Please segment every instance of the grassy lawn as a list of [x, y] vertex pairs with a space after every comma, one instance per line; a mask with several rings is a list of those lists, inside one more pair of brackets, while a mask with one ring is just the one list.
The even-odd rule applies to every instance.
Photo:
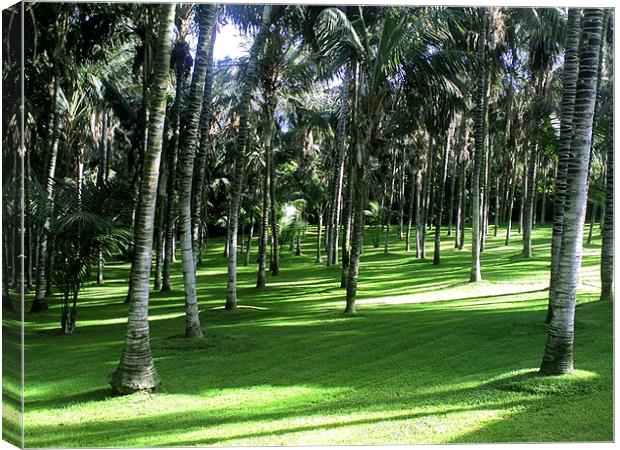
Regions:
[[174, 264], [173, 293], [151, 295], [151, 326], [153, 355], [165, 388], [153, 394], [111, 398], [107, 377], [118, 363], [125, 333], [128, 265], [108, 265], [104, 286], [89, 285], [82, 293], [78, 314], [78, 328], [72, 336], [58, 335], [60, 308], [57, 299], [46, 313], [27, 316], [26, 333], [25, 443], [27, 447], [367, 444], [544, 441], [612, 441], [612, 305], [599, 302], [600, 239], [585, 248], [582, 280], [576, 316], [575, 376], [543, 379], [532, 375], [541, 361], [546, 335], [545, 325], [550, 227], [535, 229], [532, 260], [520, 258], [521, 240], [515, 233], [511, 246], [503, 246], [505, 229], [497, 238], [489, 237], [482, 259], [484, 283], [469, 285], [469, 232], [464, 251], [455, 251], [452, 238], [443, 237], [441, 266], [432, 266], [433, 232], [428, 237], [429, 260], [422, 261], [403, 251], [404, 244], [394, 237], [390, 254], [373, 248], [370, 233], [366, 238], [360, 273], [357, 317], [343, 318], [344, 291], [339, 288], [340, 268], [315, 264], [315, 234], [306, 236], [303, 257], [291, 256], [287, 246], [283, 247], [281, 276], [268, 278], [267, 289], [255, 290], [256, 265], [239, 268], [239, 311], [225, 313], [226, 262], [222, 255], [223, 240], [210, 240], [206, 261], [198, 268], [198, 294], [206, 340], [192, 343], [178, 337], [184, 330], [181, 262]]

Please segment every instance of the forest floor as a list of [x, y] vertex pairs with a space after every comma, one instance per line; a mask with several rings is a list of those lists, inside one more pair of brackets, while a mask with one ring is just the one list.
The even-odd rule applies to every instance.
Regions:
[[281, 275], [269, 278], [266, 290], [255, 290], [256, 264], [239, 269], [238, 311], [223, 311], [226, 287], [226, 261], [222, 255], [223, 239], [211, 239], [204, 263], [198, 268], [198, 296], [206, 339], [194, 343], [178, 337], [185, 331], [181, 264], [174, 264], [173, 293], [152, 293], [150, 312], [153, 356], [165, 388], [155, 393], [111, 398], [107, 377], [118, 364], [126, 329], [128, 264], [108, 264], [103, 285], [88, 284], [81, 295], [76, 333], [67, 337], [59, 334], [60, 302], [54, 299], [48, 312], [26, 316], [25, 357], [25, 443], [27, 447], [93, 447], [239, 445], [384, 444], [493, 442], [606, 441], [613, 440], [612, 347], [612, 305], [599, 302], [600, 238], [585, 246], [582, 279], [576, 314], [575, 376], [543, 378], [536, 376], [545, 345], [550, 226], [535, 229], [532, 260], [520, 257], [521, 237], [515, 233], [509, 246], [503, 246], [505, 230], [488, 238], [482, 261], [484, 282], [469, 285], [470, 245], [460, 252], [453, 248], [453, 239], [443, 236], [441, 266], [432, 265], [433, 232], [428, 233], [428, 258], [425, 262], [404, 251], [404, 242], [393, 236], [389, 255], [374, 247], [368, 232], [361, 266], [356, 317], [343, 317], [344, 291], [339, 288], [340, 268], [315, 263], [315, 234], [306, 235], [303, 256], [295, 257], [283, 246]]

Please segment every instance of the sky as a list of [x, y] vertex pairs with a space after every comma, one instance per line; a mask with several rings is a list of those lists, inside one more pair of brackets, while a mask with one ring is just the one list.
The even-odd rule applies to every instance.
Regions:
[[227, 24], [220, 27], [216, 37], [214, 49], [214, 60], [216, 61], [224, 59], [227, 57], [234, 59], [248, 54], [248, 52], [244, 45], [244, 39], [239, 30], [232, 24]]

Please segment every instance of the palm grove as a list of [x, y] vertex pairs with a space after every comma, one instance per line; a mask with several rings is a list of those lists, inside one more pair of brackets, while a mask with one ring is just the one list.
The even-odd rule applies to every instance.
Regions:
[[[301, 254], [303, 239], [315, 239], [316, 263], [340, 267], [343, 314], [354, 315], [364, 244], [389, 250], [398, 247], [441, 266], [441, 240], [453, 239], [456, 250], [471, 251], [471, 283], [483, 281], [485, 239], [505, 233], [505, 242], [522, 239], [522, 258], [532, 258], [532, 229], [549, 222], [553, 224], [548, 313], [548, 336], [540, 368], [541, 375], [572, 373], [575, 307], [584, 234], [602, 233], [601, 301], [613, 299], [613, 11], [601, 9], [374, 7], [369, 6], [61, 4], [26, 4], [24, 149], [18, 145], [21, 122], [18, 99], [20, 46], [9, 29], [18, 22], [18, 9], [4, 10], [3, 111], [3, 298], [27, 292], [29, 315], [48, 309], [48, 301], [61, 302], [61, 331], [69, 335], [76, 327], [80, 290], [85, 283], [105, 284], [106, 262], [131, 261], [126, 338], [118, 367], [109, 379], [115, 393], [157, 389], [161, 382], [152, 358], [149, 335], [149, 292], [169, 290], [173, 263], [180, 257], [185, 299], [185, 337], [209, 340], [200, 322], [196, 275], [211, 236], [227, 235], [223, 256], [228, 262], [227, 293], [221, 304], [232, 313], [244, 299], [237, 296], [237, 266], [256, 265], [256, 289], [263, 289], [279, 275], [281, 251]], [[213, 60], [219, 27], [232, 22], [247, 36], [248, 55], [238, 59]]]

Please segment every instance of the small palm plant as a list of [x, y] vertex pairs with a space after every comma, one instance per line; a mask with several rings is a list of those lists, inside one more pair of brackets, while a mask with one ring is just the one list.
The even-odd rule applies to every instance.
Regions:
[[77, 315], [77, 303], [80, 290], [91, 277], [92, 270], [98, 263], [100, 250], [106, 255], [119, 254], [130, 244], [132, 235], [130, 227], [124, 224], [122, 212], [114, 207], [115, 193], [122, 189], [122, 185], [118, 183], [110, 183], [99, 187], [93, 181], [88, 181], [81, 185], [71, 182], [58, 183], [55, 210], [57, 214], [50, 226], [50, 232], [56, 244], [54, 282], [62, 293], [61, 330], [63, 334], [70, 334], [76, 329]]

